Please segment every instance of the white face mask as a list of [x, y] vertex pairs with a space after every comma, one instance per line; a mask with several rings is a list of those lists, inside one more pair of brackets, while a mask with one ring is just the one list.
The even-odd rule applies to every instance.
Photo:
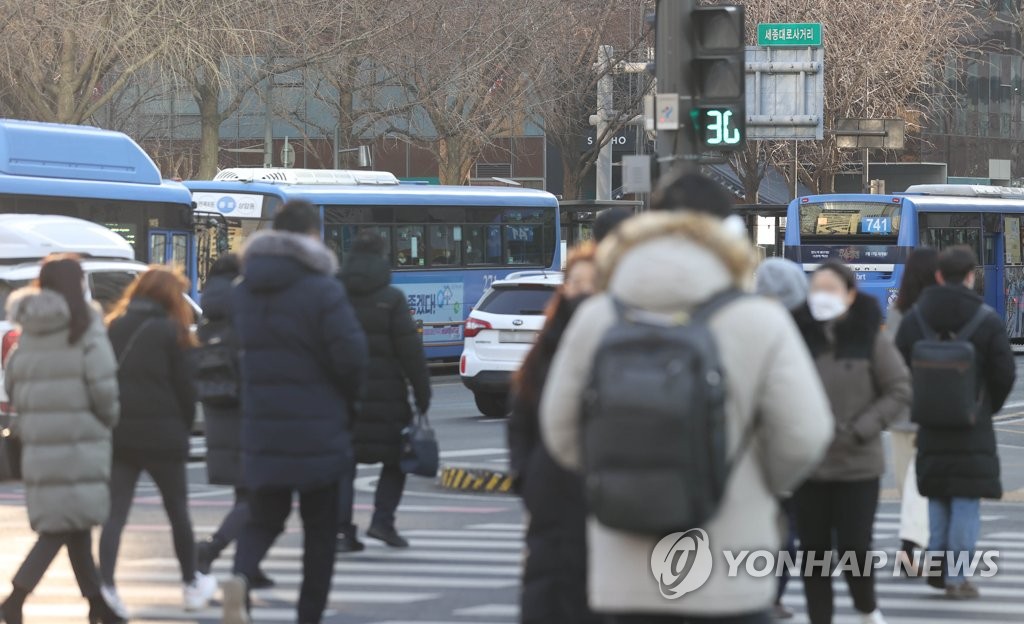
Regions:
[[811, 313], [815, 320], [820, 321], [828, 321], [833, 320], [843, 315], [849, 307], [845, 298], [838, 294], [827, 292], [812, 292], [808, 298], [808, 304]]

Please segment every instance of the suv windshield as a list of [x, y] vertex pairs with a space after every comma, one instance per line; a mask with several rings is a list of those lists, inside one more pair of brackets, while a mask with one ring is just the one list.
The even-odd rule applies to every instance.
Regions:
[[101, 271], [88, 274], [89, 283], [92, 299], [100, 304], [104, 315], [108, 314], [127, 288], [139, 273], [132, 271]]
[[554, 292], [554, 288], [546, 286], [532, 285], [497, 286], [481, 301], [477, 308], [481, 312], [496, 314], [517, 315], [542, 315]]

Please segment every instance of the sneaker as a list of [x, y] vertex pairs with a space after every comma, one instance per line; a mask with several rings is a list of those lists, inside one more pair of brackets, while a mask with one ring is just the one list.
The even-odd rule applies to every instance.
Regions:
[[948, 585], [945, 589], [945, 594], [946, 598], [954, 600], [968, 600], [977, 599], [981, 596], [978, 587], [968, 581], [965, 581], [958, 585]]
[[273, 579], [266, 575], [262, 570], [258, 570], [248, 585], [252, 589], [266, 589], [274, 587], [276, 583]]
[[196, 611], [208, 607], [217, 590], [217, 582], [213, 577], [196, 571], [194, 582], [184, 586], [183, 590], [184, 602], [186, 611]]
[[128, 612], [126, 607], [117, 592], [116, 587], [109, 585], [101, 585], [101, 596], [106, 603], [117, 616], [123, 619], [128, 619]]
[[365, 549], [365, 545], [363, 542], [359, 541], [355, 533], [340, 533], [337, 538], [336, 551], [338, 553], [350, 553], [363, 551]]
[[876, 609], [870, 613], [864, 614], [860, 614], [860, 620], [861, 624], [886, 624], [886, 620], [884, 619], [880, 610]]
[[778, 620], [784, 620], [793, 618], [794, 616], [793, 612], [789, 610], [783, 605], [781, 603], [777, 603], [773, 606], [772, 615], [773, 619]]
[[222, 584], [223, 600], [222, 624], [253, 624], [249, 613], [250, 607], [247, 582], [244, 576], [236, 575]]
[[382, 541], [389, 546], [396, 548], [407, 548], [409, 544], [397, 531], [393, 526], [387, 527], [375, 526], [371, 525], [367, 532], [367, 536], [378, 540]]

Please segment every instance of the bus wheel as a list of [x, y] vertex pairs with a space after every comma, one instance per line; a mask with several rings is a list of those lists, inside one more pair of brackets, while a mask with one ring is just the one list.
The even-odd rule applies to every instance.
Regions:
[[493, 393], [478, 392], [474, 394], [476, 405], [481, 413], [485, 416], [491, 418], [502, 418], [507, 416], [507, 396], [503, 394]]

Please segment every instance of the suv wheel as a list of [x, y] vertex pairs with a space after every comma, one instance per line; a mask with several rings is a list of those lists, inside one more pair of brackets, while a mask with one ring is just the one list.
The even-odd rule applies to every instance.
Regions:
[[481, 413], [486, 417], [495, 418], [502, 418], [507, 416], [507, 395], [495, 393], [475, 392], [474, 394], [476, 405]]

